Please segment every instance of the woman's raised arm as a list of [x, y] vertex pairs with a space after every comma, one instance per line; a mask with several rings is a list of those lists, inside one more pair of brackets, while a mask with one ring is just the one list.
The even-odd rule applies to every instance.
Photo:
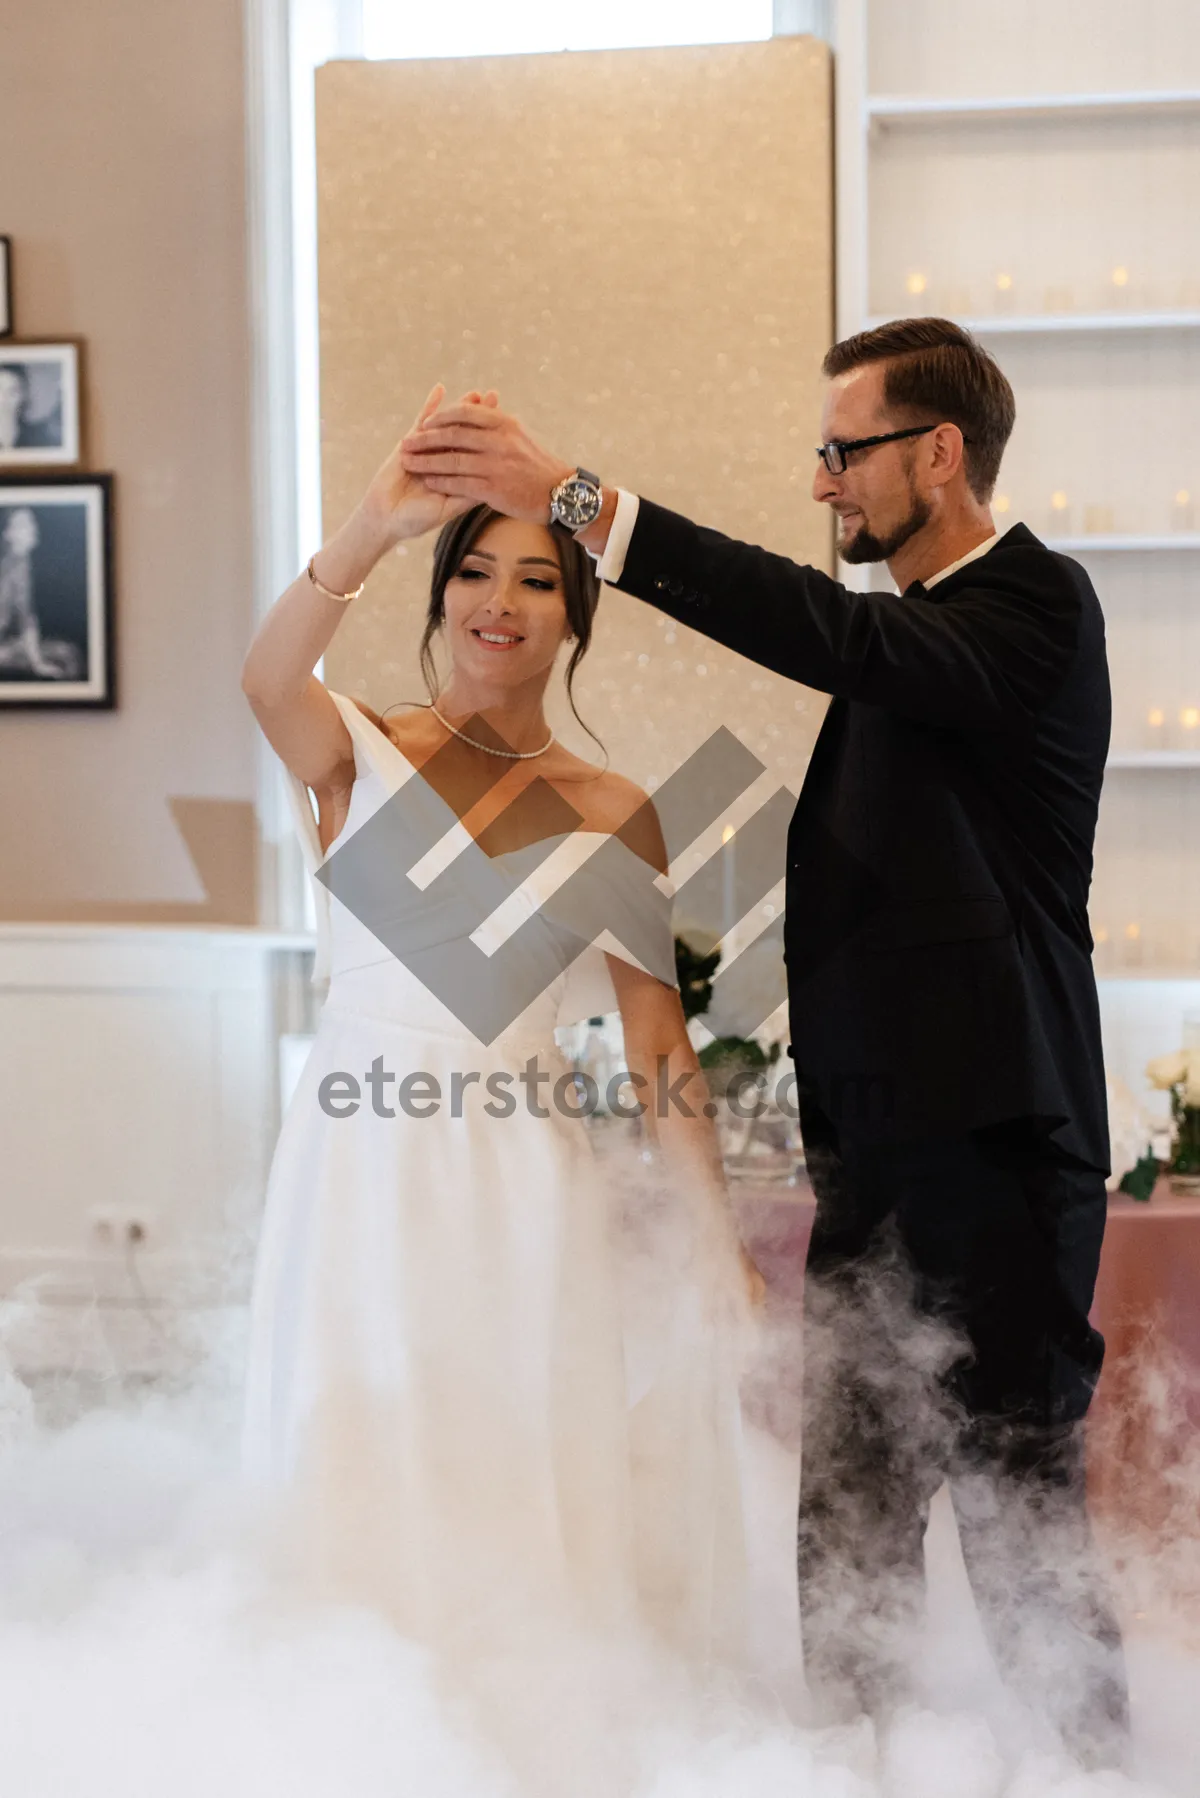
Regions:
[[[305, 571], [286, 589], [262, 621], [243, 664], [242, 687], [265, 735], [288, 768], [316, 792], [341, 790], [353, 783], [353, 745], [338, 709], [313, 670], [331, 642], [345, 612], [345, 601], [324, 594]], [[378, 471], [353, 514], [313, 557], [313, 571], [321, 586], [343, 596], [355, 593], [382, 557], [399, 542], [439, 527], [472, 503], [428, 492], [423, 481], [401, 468], [398, 444]], [[418, 423], [437, 409], [445, 394], [440, 384], [433, 389], [419, 415]], [[495, 394], [466, 396], [476, 403], [496, 404]]]

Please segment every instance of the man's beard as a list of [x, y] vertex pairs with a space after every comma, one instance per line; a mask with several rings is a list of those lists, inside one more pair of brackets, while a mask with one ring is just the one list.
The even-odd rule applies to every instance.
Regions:
[[914, 535], [928, 523], [931, 516], [931, 505], [910, 491], [910, 509], [907, 517], [885, 537], [876, 536], [864, 525], [846, 547], [838, 550], [841, 559], [849, 565], [886, 562]]

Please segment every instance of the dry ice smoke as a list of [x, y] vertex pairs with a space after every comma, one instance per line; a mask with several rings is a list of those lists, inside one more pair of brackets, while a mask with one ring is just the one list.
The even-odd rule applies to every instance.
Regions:
[[[1184, 1375], [1151, 1347], [1127, 1395], [1161, 1447], [1154, 1499], [1107, 1524], [1103, 1539], [1125, 1626], [1134, 1708], [1134, 1764], [1128, 1774], [1086, 1770], [1063, 1751], [1054, 1725], [1081, 1672], [1064, 1645], [1040, 1639], [1035, 1605], [1027, 1618], [1035, 1703], [1001, 1684], [974, 1612], [945, 1494], [935, 1498], [928, 1540], [929, 1606], [889, 1647], [906, 1659], [917, 1694], [878, 1729], [863, 1716], [822, 1722], [808, 1710], [798, 1660], [793, 1566], [801, 1369], [796, 1310], [782, 1283], [757, 1319], [744, 1378], [752, 1594], [751, 1677], [700, 1677], [651, 1642], [597, 1643], [519, 1613], [499, 1619], [449, 1666], [365, 1607], [314, 1602], [265, 1576], [262, 1543], [270, 1522], [250, 1504], [237, 1479], [238, 1341], [219, 1333], [185, 1380], [139, 1384], [114, 1371], [98, 1384], [15, 1371], [11, 1355], [0, 1370], [0, 1762], [11, 1798], [399, 1798], [909, 1798], [1130, 1798], [1140, 1792], [1200, 1793], [1200, 1454], [1179, 1440]], [[913, 1317], [899, 1276], [871, 1292], [881, 1393], [904, 1413], [911, 1447], [933, 1446], [946, 1421], [934, 1393], [954, 1340]], [[0, 1307], [0, 1339], [14, 1350], [27, 1336], [36, 1295]], [[662, 1217], [651, 1210], [633, 1228], [643, 1258], [672, 1254]], [[166, 1311], [160, 1321], [173, 1340], [186, 1340], [187, 1317]], [[882, 1588], [874, 1627], [900, 1628]], [[1050, 1523], [1047, 1538], [1068, 1569], [1072, 1547]], [[633, 1258], [632, 1291], [648, 1293], [646, 1261]], [[1001, 1590], [1008, 1574], [999, 1542], [994, 1577]], [[819, 1320], [808, 1353], [821, 1353]]]

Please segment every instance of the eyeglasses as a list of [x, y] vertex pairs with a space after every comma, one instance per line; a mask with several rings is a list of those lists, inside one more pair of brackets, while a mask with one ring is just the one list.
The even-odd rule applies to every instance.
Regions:
[[816, 451], [829, 473], [836, 475], [846, 472], [847, 456], [852, 452], [927, 433], [937, 428], [933, 423], [852, 441], [832, 441], [819, 446]]

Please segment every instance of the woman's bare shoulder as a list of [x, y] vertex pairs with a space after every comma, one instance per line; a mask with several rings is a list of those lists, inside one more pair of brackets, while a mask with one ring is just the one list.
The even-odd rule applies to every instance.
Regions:
[[583, 815], [585, 828], [620, 836], [629, 848], [663, 872], [667, 870], [667, 853], [659, 818], [650, 795], [633, 780], [611, 769], [591, 779], [587, 786], [571, 792], [572, 802]]
[[434, 746], [430, 741], [431, 733], [427, 714], [424, 709], [388, 714], [378, 712], [363, 699], [352, 696], [353, 703], [367, 719], [405, 753]]
[[362, 714], [377, 728], [389, 735], [391, 734], [381, 715], [365, 701], [359, 698], [351, 696], [353, 703]]

